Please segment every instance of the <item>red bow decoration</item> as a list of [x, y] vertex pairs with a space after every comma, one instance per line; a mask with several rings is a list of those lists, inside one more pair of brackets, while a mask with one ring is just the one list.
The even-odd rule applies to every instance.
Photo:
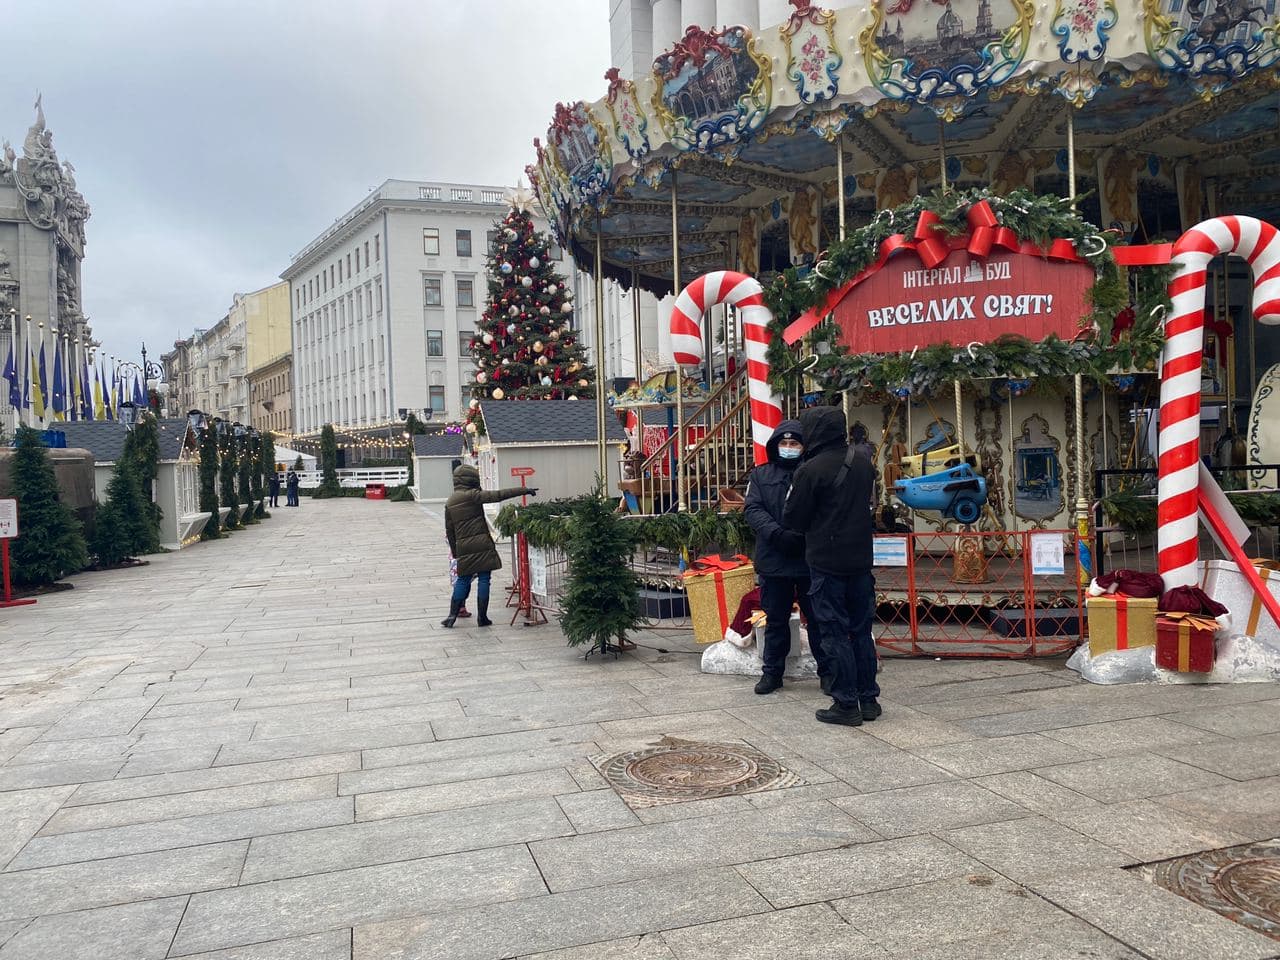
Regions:
[[994, 247], [999, 247], [1014, 253], [1020, 249], [1020, 243], [1016, 234], [1010, 228], [1000, 225], [988, 201], [981, 200], [970, 207], [966, 214], [966, 218], [970, 233], [967, 249], [971, 255], [986, 258]]
[[1204, 328], [1206, 333], [1212, 334], [1216, 337], [1217, 349], [1217, 359], [1219, 364], [1224, 365], [1228, 362], [1228, 346], [1227, 341], [1235, 334], [1231, 321], [1225, 319], [1218, 321], [1211, 310], [1204, 310]]
[[933, 211], [925, 210], [920, 213], [913, 236], [915, 250], [926, 267], [933, 268], [942, 263], [950, 253], [950, 249], [945, 232], [940, 227], [940, 219]]

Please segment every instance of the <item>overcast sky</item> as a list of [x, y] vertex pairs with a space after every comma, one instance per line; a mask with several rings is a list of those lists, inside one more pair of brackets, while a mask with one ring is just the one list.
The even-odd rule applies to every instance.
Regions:
[[143, 340], [154, 358], [196, 327], [209, 327], [224, 315], [234, 295], [274, 283], [293, 255], [385, 178], [512, 184], [533, 158], [532, 137], [544, 136], [556, 102], [603, 97], [609, 57], [607, 0], [287, 0], [61, 0], [6, 4], [0, 72], [0, 135], [20, 150], [39, 90], [59, 157], [73, 162], [79, 187], [92, 208], [83, 273], [83, 307], [106, 353], [135, 359]]

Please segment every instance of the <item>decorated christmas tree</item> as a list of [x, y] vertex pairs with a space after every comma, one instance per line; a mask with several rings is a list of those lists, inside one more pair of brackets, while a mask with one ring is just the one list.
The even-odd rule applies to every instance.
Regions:
[[488, 301], [469, 347], [476, 367], [472, 389], [474, 399], [578, 399], [592, 397], [596, 376], [571, 325], [573, 306], [564, 278], [552, 268], [548, 239], [535, 228], [529, 209], [533, 194], [522, 186], [508, 193], [511, 209], [507, 216], [497, 223], [487, 262]]

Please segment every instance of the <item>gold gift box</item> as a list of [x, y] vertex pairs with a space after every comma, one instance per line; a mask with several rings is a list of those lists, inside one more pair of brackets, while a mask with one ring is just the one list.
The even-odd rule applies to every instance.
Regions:
[[1155, 645], [1158, 598], [1144, 598], [1103, 596], [1086, 598], [1090, 654], [1094, 656], [1112, 651]]

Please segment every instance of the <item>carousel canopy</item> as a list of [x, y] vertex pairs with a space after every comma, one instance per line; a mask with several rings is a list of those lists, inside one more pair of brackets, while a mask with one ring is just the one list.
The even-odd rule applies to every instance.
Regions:
[[1074, 172], [1086, 218], [1144, 240], [1172, 236], [1219, 211], [1280, 219], [1280, 31], [1275, 0], [1062, 0], [1053, 8], [1020, 0], [886, 0], [830, 11], [792, 0], [797, 9], [785, 23], [753, 33], [745, 27], [689, 28], [682, 40], [655, 60], [650, 73], [631, 82], [610, 69], [604, 98], [560, 106], [528, 172], [560, 239], [590, 268], [598, 232], [606, 275], [662, 294], [673, 289], [673, 214], [678, 221], [680, 280], [729, 265], [757, 274], [812, 260], [837, 236], [839, 199], [851, 224], [943, 185], [1066, 194], [1069, 173]]

